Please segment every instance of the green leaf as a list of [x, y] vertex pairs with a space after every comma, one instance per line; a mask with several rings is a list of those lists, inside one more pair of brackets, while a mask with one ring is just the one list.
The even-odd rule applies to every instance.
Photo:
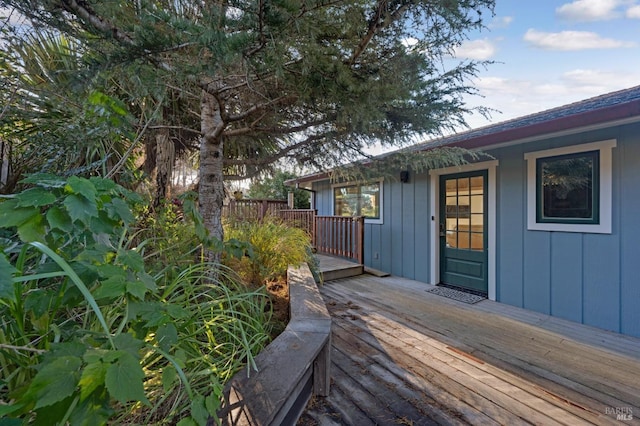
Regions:
[[123, 333], [118, 335], [114, 338], [114, 342], [118, 350], [127, 352], [133, 356], [137, 358], [139, 357], [139, 352], [144, 344], [141, 340], [137, 339], [129, 333]]
[[118, 258], [119, 262], [133, 270], [137, 272], [144, 272], [144, 260], [142, 256], [137, 252], [133, 250], [118, 250]]
[[178, 335], [177, 330], [174, 324], [170, 323], [158, 327], [156, 334], [156, 339], [161, 349], [168, 352], [174, 344], [178, 343]]
[[32, 311], [35, 317], [48, 316], [49, 310], [55, 303], [58, 296], [57, 292], [50, 289], [37, 288], [30, 291], [24, 296], [24, 306], [25, 310]]
[[88, 225], [91, 217], [98, 217], [98, 212], [95, 200], [91, 201], [83, 196], [72, 194], [65, 198], [63, 203], [67, 209], [69, 215], [73, 221], [79, 220]]
[[100, 386], [104, 385], [108, 364], [103, 363], [100, 359], [91, 363], [87, 364], [83, 371], [79, 382], [80, 390], [80, 397], [81, 401], [85, 399]]
[[68, 233], [72, 231], [73, 227], [71, 219], [67, 213], [63, 210], [58, 207], [54, 206], [47, 211], [46, 218], [50, 228], [54, 229], [58, 229]]
[[19, 236], [22, 241], [27, 242], [39, 241], [44, 242], [45, 232], [44, 220], [41, 215], [37, 215], [30, 218], [30, 219], [18, 226], [17, 230]]
[[89, 180], [99, 192], [109, 192], [113, 190], [117, 187], [117, 184], [112, 180], [99, 177], [90, 177]]
[[15, 301], [15, 296], [13, 278], [14, 273], [18, 270], [9, 262], [4, 253], [0, 252], [0, 298], [8, 299], [14, 301]]
[[147, 289], [152, 291], [153, 292], [157, 291], [157, 286], [152, 276], [145, 272], [142, 272], [137, 274], [138, 279], [143, 282]]
[[81, 359], [74, 356], [61, 356], [44, 365], [34, 378], [27, 393], [30, 396], [35, 400], [35, 409], [36, 409], [54, 404], [70, 396], [74, 393], [79, 380], [79, 369], [81, 365]]
[[85, 345], [78, 340], [74, 340], [76, 341], [72, 341], [61, 343], [54, 343], [51, 348], [51, 351], [44, 356], [51, 356], [50, 360], [52, 361], [57, 358], [65, 356], [69, 356], [73, 357], [82, 358], [85, 354], [87, 349]]
[[126, 284], [126, 292], [143, 301], [147, 288], [144, 282], [138, 281], [128, 281]]
[[165, 392], [169, 392], [173, 387], [178, 377], [176, 369], [171, 365], [164, 368], [162, 374], [162, 380], [163, 388]]
[[189, 318], [191, 314], [190, 313], [189, 311], [182, 307], [178, 305], [173, 304], [169, 304], [168, 306], [167, 304], [167, 312], [172, 318], [177, 319], [182, 319]]
[[18, 194], [15, 199], [18, 201], [18, 207], [38, 207], [45, 206], [51, 204], [56, 201], [57, 197], [49, 190], [40, 187], [36, 187], [24, 191]]
[[107, 391], [100, 388], [100, 392], [95, 392], [87, 398], [79, 402], [70, 414], [68, 424], [71, 426], [85, 426], [104, 425], [111, 424], [107, 421], [115, 412], [106, 397]]
[[204, 396], [197, 394], [193, 400], [191, 404], [191, 415], [196, 422], [200, 426], [206, 426], [207, 420], [209, 416], [207, 409], [206, 409]]
[[191, 417], [187, 417], [180, 420], [177, 424], [177, 426], [197, 426], [197, 424]]
[[35, 421], [30, 423], [29, 426], [47, 426], [64, 424], [63, 419], [65, 418], [65, 414], [68, 413], [72, 405], [74, 405], [74, 400], [78, 399], [77, 395], [73, 395], [53, 404], [38, 408], [34, 410], [36, 415], [35, 417]]
[[219, 409], [221, 405], [221, 400], [220, 395], [216, 395], [216, 394], [217, 393], [213, 392], [207, 396], [205, 400], [205, 405], [209, 414], [212, 416], [216, 416]]
[[76, 176], [71, 176], [67, 181], [65, 189], [73, 194], [79, 194], [83, 196], [88, 200], [95, 200], [97, 193], [97, 191], [94, 185], [87, 179]]
[[120, 222], [114, 220], [109, 217], [106, 211], [100, 210], [97, 217], [92, 217], [90, 224], [91, 231], [95, 234], [106, 234], [108, 238], [111, 235], [118, 233], [116, 228], [120, 228]]
[[[22, 408], [25, 405], [22, 403], [15, 403], [17, 404], [5, 405], [0, 405], [0, 418], [2, 418], [7, 415]], [[3, 424], [1, 423], [0, 423], [1, 426]], [[21, 424], [21, 421], [20, 423], [17, 424]]]
[[0, 228], [8, 228], [20, 225], [34, 217], [41, 215], [40, 210], [35, 208], [18, 207], [18, 200], [14, 198], [0, 203]]
[[116, 362], [109, 366], [107, 370], [105, 383], [110, 395], [121, 403], [125, 403], [129, 401], [141, 401], [147, 405], [151, 405], [145, 395], [143, 383], [144, 373], [138, 360], [128, 353], [124, 353]]
[[93, 294], [96, 299], [100, 299], [115, 298], [120, 297], [124, 295], [126, 286], [125, 277], [122, 275], [115, 275], [101, 282], [100, 286], [98, 288]]
[[133, 222], [135, 218], [131, 211], [130, 207], [126, 202], [119, 198], [114, 198], [111, 202], [105, 206], [110, 218], [117, 220], [121, 220], [127, 223]]

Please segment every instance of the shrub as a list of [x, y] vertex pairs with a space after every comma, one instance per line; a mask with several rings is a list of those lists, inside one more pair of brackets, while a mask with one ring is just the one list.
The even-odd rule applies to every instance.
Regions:
[[[244, 364], [251, 368], [253, 356], [267, 343], [270, 333], [268, 299], [264, 291], [246, 291], [231, 271], [221, 266], [181, 260], [177, 266], [165, 253], [176, 246], [170, 237], [177, 230], [168, 230], [166, 236], [153, 241], [140, 238], [145, 234], [141, 229], [132, 234], [135, 217], [131, 209], [143, 210], [142, 199], [106, 179], [70, 177], [64, 180], [54, 176], [38, 175], [24, 181], [34, 187], [0, 201], [0, 346], [0, 411], [6, 422], [44, 424], [103, 424], [107, 422], [203, 424], [216, 412], [223, 383]], [[210, 280], [210, 268], [220, 269], [215, 283]], [[163, 269], [149, 269], [149, 265], [162, 265]]]
[[246, 281], [258, 285], [264, 284], [268, 281], [287, 276], [286, 272], [289, 265], [297, 266], [312, 259], [310, 237], [303, 230], [288, 226], [276, 218], [266, 218], [262, 221], [244, 222], [237, 222], [230, 225], [225, 229], [226, 238], [250, 243], [252, 255], [237, 259], [228, 259], [227, 264], [237, 271]]

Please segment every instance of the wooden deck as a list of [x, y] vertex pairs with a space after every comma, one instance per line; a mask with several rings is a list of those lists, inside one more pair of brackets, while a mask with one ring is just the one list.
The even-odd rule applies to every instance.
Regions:
[[359, 425], [499, 424], [504, 425], [533, 424], [549, 425], [612, 424], [640, 424], [640, 340], [511, 307], [486, 300], [473, 305], [457, 302], [425, 291], [432, 286], [405, 279], [362, 275], [357, 277], [327, 282], [320, 288], [332, 318], [332, 381], [330, 397], [312, 399], [298, 425]]

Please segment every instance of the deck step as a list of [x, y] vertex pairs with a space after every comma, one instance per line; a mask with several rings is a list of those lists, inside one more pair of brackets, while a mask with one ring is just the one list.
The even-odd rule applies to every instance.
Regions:
[[379, 277], [386, 277], [390, 276], [390, 274], [386, 272], [382, 271], [372, 268], [365, 266], [364, 268], [364, 272], [368, 274], [373, 275]]
[[354, 264], [350, 266], [339, 267], [335, 268], [331, 268], [330, 270], [322, 271], [323, 281], [328, 281], [335, 280], [343, 278], [347, 278], [356, 276], [364, 274], [364, 269], [363, 265], [358, 264]]

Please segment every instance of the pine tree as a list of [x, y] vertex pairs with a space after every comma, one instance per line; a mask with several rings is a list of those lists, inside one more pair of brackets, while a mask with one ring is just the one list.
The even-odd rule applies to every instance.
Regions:
[[463, 95], [474, 91], [467, 83], [478, 72], [478, 62], [461, 62], [448, 67], [448, 57], [469, 31], [481, 28], [484, 15], [493, 13], [494, 0], [371, 0], [339, 1], [313, 0], [149, 1], [49, 0], [41, 3], [30, 0], [2, 0], [1, 5], [14, 7], [39, 25], [47, 25], [84, 43], [93, 53], [93, 67], [132, 74], [152, 91], [179, 90], [200, 118], [200, 158], [199, 207], [211, 236], [222, 238], [221, 212], [224, 195], [224, 181], [255, 176], [278, 160], [288, 159], [306, 167], [330, 167], [362, 156], [366, 147], [379, 143], [385, 146], [400, 146], [420, 136], [434, 135], [464, 123]]

